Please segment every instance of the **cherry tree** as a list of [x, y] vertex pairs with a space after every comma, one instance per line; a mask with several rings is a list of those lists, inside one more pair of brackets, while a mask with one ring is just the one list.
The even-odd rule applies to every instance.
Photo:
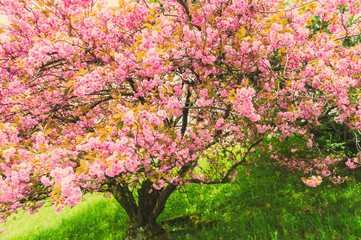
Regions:
[[308, 185], [316, 186], [325, 178], [339, 183], [345, 179], [337, 175], [337, 164], [341, 162], [353, 168], [358, 167], [358, 148], [353, 156], [345, 156], [339, 152], [329, 152], [310, 159], [288, 159], [270, 144], [264, 145], [266, 139], [277, 138], [281, 141], [296, 136], [311, 150], [317, 151], [321, 148], [315, 140], [315, 131], [326, 119], [330, 123], [342, 123], [355, 137], [357, 146], [360, 126], [360, 46], [358, 42], [360, 10], [359, 2], [354, 0], [285, 1], [273, 0], [138, 0], [121, 0], [117, 7], [107, 8], [105, 2], [90, 0], [0, 0], [0, 12], [8, 16], [11, 24], [0, 29], [0, 211], [3, 222], [20, 207], [34, 213], [49, 196], [56, 211], [60, 211], [65, 206], [75, 206], [86, 192], [110, 192], [124, 209], [131, 220], [125, 239], [144, 239], [167, 238], [167, 233], [156, 220], [166, 206], [167, 199], [180, 186], [192, 183], [214, 184], [227, 183], [235, 179], [238, 167], [256, 163], [260, 160], [249, 155], [257, 149], [272, 151], [272, 158], [281, 164], [304, 170], [310, 177], [302, 180]]

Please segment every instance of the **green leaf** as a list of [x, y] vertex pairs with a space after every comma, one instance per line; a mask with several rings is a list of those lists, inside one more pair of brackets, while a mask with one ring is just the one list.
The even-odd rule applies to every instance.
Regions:
[[123, 128], [124, 124], [123, 120], [122, 122], [121, 120], [117, 125], [117, 129], [120, 130]]

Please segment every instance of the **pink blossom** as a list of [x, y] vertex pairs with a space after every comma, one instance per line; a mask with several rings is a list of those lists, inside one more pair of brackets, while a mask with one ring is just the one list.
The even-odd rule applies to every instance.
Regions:
[[313, 175], [313, 176], [310, 177], [306, 179], [301, 180], [305, 183], [305, 184], [311, 187], [315, 187], [321, 184], [322, 182], [322, 178], [321, 176], [317, 176], [317, 177]]
[[350, 169], [354, 169], [357, 168], [357, 165], [352, 162], [351, 159], [347, 159], [349, 160], [346, 162], [346, 164]]
[[8, 160], [13, 157], [14, 157], [14, 153], [15, 155], [16, 149], [13, 147], [12, 147], [8, 149], [3, 152], [3, 157]]
[[313, 141], [310, 139], [308, 139], [307, 145], [310, 149], [313, 145]]
[[[301, 151], [291, 141], [294, 137], [304, 139], [311, 156], [315, 156], [319, 144], [312, 134], [326, 120], [331, 124], [340, 124], [351, 133], [361, 129], [361, 99], [356, 90], [360, 85], [361, 62], [359, 58], [361, 46], [357, 41], [345, 47], [344, 36], [360, 36], [359, 20], [347, 21], [352, 15], [361, 13], [357, 1], [312, 1], [312, 7], [302, 7], [302, 1], [295, 1], [289, 5], [281, 1], [273, 0], [248, 1], [238, 0], [223, 2], [219, 0], [201, 1], [189, 1], [189, 12], [176, 1], [148, 1], [126, 0], [122, 6], [109, 9], [102, 0], [87, 15], [92, 0], [60, 0], [41, 6], [18, 0], [3, 0], [0, 6], [0, 13], [5, 14], [11, 23], [0, 34], [0, 125], [0, 203], [2, 207], [0, 222], [21, 207], [35, 213], [40, 205], [30, 205], [30, 200], [50, 196], [56, 210], [60, 211], [66, 205], [76, 206], [85, 192], [98, 191], [101, 186], [119, 184], [133, 191], [145, 187], [150, 192], [163, 189], [169, 182], [178, 188], [195, 180], [202, 183], [224, 179], [235, 180], [234, 169], [241, 159], [248, 159], [242, 164], [249, 175], [250, 167], [261, 163], [284, 167], [291, 172], [302, 172], [312, 177], [301, 179], [309, 187], [317, 187], [323, 180], [341, 184], [349, 178], [338, 176], [339, 166], [344, 160], [339, 152], [326, 156], [298, 158], [298, 154], [288, 154], [274, 143], [274, 139], [288, 145], [290, 153]], [[328, 24], [328, 31], [314, 31], [309, 27], [315, 17]], [[225, 162], [219, 161], [219, 151], [238, 150], [237, 156], [224, 157]], [[357, 169], [359, 162], [358, 157], [345, 161], [347, 168]], [[262, 152], [269, 154], [271, 160], [263, 163]], [[340, 15], [340, 4], [347, 4]]]
[[48, 180], [50, 179], [45, 176], [42, 176], [41, 178], [41, 182], [46, 186], [50, 186], [55, 182]]
[[122, 121], [123, 121], [125, 125], [132, 125], [134, 122], [135, 121], [134, 116], [134, 112], [130, 111], [129, 111], [122, 117]]

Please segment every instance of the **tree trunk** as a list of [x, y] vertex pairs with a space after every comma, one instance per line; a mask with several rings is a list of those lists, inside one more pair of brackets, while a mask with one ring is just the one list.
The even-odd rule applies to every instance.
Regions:
[[147, 180], [143, 182], [142, 186], [138, 191], [138, 203], [136, 202], [132, 192], [129, 190], [128, 186], [119, 184], [111, 186], [112, 194], [125, 210], [129, 216], [130, 222], [125, 238], [125, 240], [168, 240], [169, 238], [167, 231], [158, 223], [156, 221], [157, 217], [161, 214], [165, 206], [167, 200], [171, 193], [176, 190], [176, 185], [168, 185], [164, 188], [160, 190], [154, 189], [151, 181]]
[[129, 226], [125, 237], [124, 240], [169, 240], [169, 237], [167, 231], [158, 223], [157, 223], [155, 219], [149, 219], [148, 221], [144, 222], [141, 217], [136, 219], [131, 219], [131, 222]]

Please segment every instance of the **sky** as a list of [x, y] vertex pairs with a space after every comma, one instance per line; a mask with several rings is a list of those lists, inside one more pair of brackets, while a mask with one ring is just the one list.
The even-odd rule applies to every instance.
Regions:
[[[6, 16], [0, 14], [0, 24], [9, 24], [9, 22], [7, 18], [6, 17]], [[118, 0], [107, 0], [109, 6], [115, 6], [118, 2]]]

